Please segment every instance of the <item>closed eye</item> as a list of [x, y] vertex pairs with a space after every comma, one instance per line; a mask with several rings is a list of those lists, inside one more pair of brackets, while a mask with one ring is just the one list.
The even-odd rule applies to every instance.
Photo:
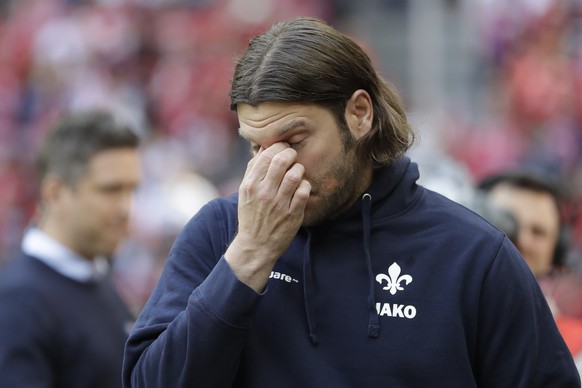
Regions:
[[300, 149], [304, 144], [304, 140], [300, 140], [302, 141], [294, 142], [289, 142], [289, 145], [294, 149]]

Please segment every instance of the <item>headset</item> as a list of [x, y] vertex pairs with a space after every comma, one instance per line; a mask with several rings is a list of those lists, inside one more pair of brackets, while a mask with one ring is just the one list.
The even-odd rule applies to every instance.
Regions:
[[[551, 195], [558, 210], [560, 229], [553, 256], [552, 267], [556, 269], [562, 268], [566, 265], [567, 257], [570, 245], [570, 237], [571, 233], [569, 223], [564, 219], [563, 204], [563, 190], [556, 178], [547, 176], [543, 174], [524, 170], [511, 171], [494, 174], [486, 177], [480, 181], [477, 185], [478, 190], [486, 194], [499, 184], [504, 183], [508, 184], [514, 187], [547, 193]], [[518, 226], [515, 221], [515, 230], [509, 232], [516, 234]], [[492, 223], [496, 224], [495, 220], [489, 219]], [[506, 234], [511, 238], [510, 233]], [[486, 214], [482, 216], [488, 218]]]

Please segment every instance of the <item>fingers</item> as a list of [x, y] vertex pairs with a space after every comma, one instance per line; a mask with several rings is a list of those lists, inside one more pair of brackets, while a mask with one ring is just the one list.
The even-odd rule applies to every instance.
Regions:
[[[280, 142], [274, 144], [269, 148], [262, 150], [249, 161], [244, 178], [253, 183], [258, 182], [264, 179], [270, 167], [273, 160], [280, 152], [290, 148], [288, 144]], [[283, 163], [283, 160], [278, 160], [277, 163]]]
[[290, 148], [287, 148], [274, 155], [265, 175], [263, 181], [264, 187], [267, 192], [265, 194], [269, 196], [277, 193], [284, 180], [286, 181], [286, 187], [290, 184], [297, 187], [303, 175], [303, 171], [302, 167], [298, 167], [292, 168], [295, 162], [296, 155], [296, 151]]
[[[295, 162], [298, 153], [286, 143], [276, 143], [266, 149], [262, 149], [249, 161], [240, 191], [241, 197], [246, 199], [255, 198], [262, 202], [267, 203], [273, 201], [273, 206], [287, 213], [292, 212], [304, 206], [310, 191], [310, 185], [302, 179], [305, 171], [303, 165]], [[300, 188], [299, 193], [295, 192]]]
[[280, 184], [276, 195], [284, 202], [290, 207], [292, 201], [295, 193], [300, 186], [303, 180], [304, 170], [305, 172], [304, 166], [298, 163], [294, 163], [285, 173]]
[[234, 260], [240, 252], [244, 252], [243, 259], [244, 263], [251, 258], [256, 262], [266, 262], [271, 267], [287, 248], [301, 226], [304, 218], [305, 207], [310, 196], [311, 186], [304, 178], [305, 169], [303, 165], [296, 162], [297, 152], [285, 143], [277, 143], [266, 149], [260, 150], [248, 164], [247, 170], [239, 188], [238, 213], [238, 233], [235, 239], [237, 243], [235, 253], [229, 248], [229, 254], [230, 260]]
[[290, 213], [298, 213], [303, 214], [305, 210], [305, 207], [309, 198], [311, 190], [311, 185], [307, 180], [302, 180], [295, 192], [291, 200], [290, 207]]

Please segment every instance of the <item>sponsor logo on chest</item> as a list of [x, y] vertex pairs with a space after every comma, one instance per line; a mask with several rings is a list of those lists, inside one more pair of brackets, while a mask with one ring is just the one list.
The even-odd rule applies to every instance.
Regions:
[[[375, 280], [384, 287], [381, 289], [387, 291], [394, 296], [397, 292], [404, 291], [404, 287], [410, 284], [413, 280], [412, 276], [406, 274], [402, 274], [402, 268], [395, 262], [389, 266], [387, 273], [381, 273], [375, 276]], [[409, 305], [386, 303], [377, 302], [376, 305], [377, 314], [381, 316], [412, 319], [416, 317], [417, 311], [415, 306]]]

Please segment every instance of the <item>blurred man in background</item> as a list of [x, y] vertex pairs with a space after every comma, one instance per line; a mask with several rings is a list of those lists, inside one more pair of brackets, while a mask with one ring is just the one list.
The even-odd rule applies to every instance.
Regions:
[[127, 232], [130, 207], [134, 190], [140, 181], [141, 174], [138, 153], [139, 139], [131, 129], [119, 123], [107, 112], [92, 111], [65, 115], [52, 129], [41, 146], [38, 158], [38, 170], [40, 181], [40, 198], [36, 224], [27, 230], [22, 241], [22, 252], [11, 260], [0, 274], [0, 386], [4, 387], [113, 388], [122, 386], [120, 377], [124, 342], [133, 320], [126, 307], [116, 292], [109, 277], [109, 261]]
[[524, 170], [516, 170], [499, 173], [488, 176], [479, 183], [478, 187], [486, 196], [490, 205], [510, 215], [515, 221], [515, 228], [508, 230], [495, 220], [490, 219], [510, 236], [521, 253], [542, 287], [560, 331], [580, 368], [582, 360], [582, 321], [563, 313], [560, 308], [556, 293], [560, 280], [569, 270], [567, 259], [569, 247], [569, 229], [567, 223], [562, 218], [562, 194], [559, 186], [548, 177]]
[[508, 172], [490, 176], [486, 178], [479, 184], [479, 188], [486, 193], [491, 204], [510, 213], [515, 218], [517, 225], [517, 230], [507, 234], [513, 235], [514, 242], [537, 278], [539, 279], [560, 271], [564, 268], [567, 245], [567, 232], [562, 226], [560, 204], [560, 195], [557, 187], [545, 180], [531, 173], [523, 172]]

